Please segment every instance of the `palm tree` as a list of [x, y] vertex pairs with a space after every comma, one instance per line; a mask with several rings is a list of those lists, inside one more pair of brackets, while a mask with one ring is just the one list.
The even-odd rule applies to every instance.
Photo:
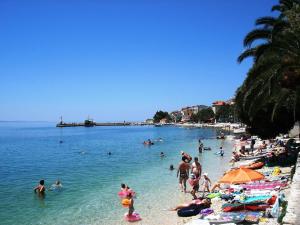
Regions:
[[256, 25], [260, 27], [248, 33], [244, 40], [245, 51], [238, 57], [238, 63], [249, 57], [253, 57], [254, 63], [252, 67], [249, 71], [246, 79], [241, 87], [237, 90], [236, 99], [237, 110], [241, 120], [251, 127], [253, 132], [262, 136], [273, 136], [281, 132], [289, 130], [296, 120], [300, 119], [299, 111], [300, 87], [300, 4], [300, 0], [280, 0], [279, 5], [273, 6], [272, 11], [278, 10], [279, 14], [277, 17], [263, 17], [256, 20]]
[[[238, 58], [238, 62], [240, 63], [245, 59], [253, 56], [255, 64], [264, 54], [266, 59], [267, 58], [273, 59], [268, 66], [276, 65], [274, 66], [282, 65], [276, 69], [278, 70], [274, 75], [281, 75], [282, 84], [287, 87], [290, 85], [295, 86], [300, 84], [300, 77], [295, 75], [293, 72], [297, 72], [300, 68], [300, 40], [299, 31], [296, 26], [289, 21], [294, 20], [299, 27], [300, 20], [291, 13], [293, 9], [296, 15], [300, 15], [300, 0], [281, 0], [279, 5], [273, 6], [272, 10], [279, 10], [280, 13], [278, 17], [263, 17], [256, 20], [256, 25], [261, 27], [248, 33], [244, 39], [244, 46], [246, 49]], [[275, 55], [280, 56], [275, 58], [267, 55]], [[254, 45], [258, 40], [260, 44]]]

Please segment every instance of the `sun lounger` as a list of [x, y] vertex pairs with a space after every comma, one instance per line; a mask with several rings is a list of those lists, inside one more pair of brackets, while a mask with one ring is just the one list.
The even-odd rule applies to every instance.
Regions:
[[252, 156], [240, 157], [240, 160], [249, 160], [262, 158], [268, 155], [266, 154], [261, 154], [263, 155]]

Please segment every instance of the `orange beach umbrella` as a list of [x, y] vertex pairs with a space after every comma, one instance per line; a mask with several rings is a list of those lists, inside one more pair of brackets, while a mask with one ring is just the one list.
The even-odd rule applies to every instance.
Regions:
[[245, 168], [237, 168], [239, 169], [235, 169], [228, 172], [223, 176], [219, 182], [222, 183], [238, 184], [250, 182], [264, 179], [264, 175], [254, 170]]

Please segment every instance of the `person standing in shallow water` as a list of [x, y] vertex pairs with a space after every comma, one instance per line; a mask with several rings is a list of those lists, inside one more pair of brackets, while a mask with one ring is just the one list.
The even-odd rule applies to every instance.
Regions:
[[34, 192], [39, 194], [39, 195], [43, 196], [45, 193], [46, 187], [45, 189], [44, 182], [45, 184], [44, 180], [40, 180], [39, 185], [34, 188]]
[[179, 185], [182, 192], [186, 192], [186, 181], [188, 180], [189, 176], [189, 171], [190, 167], [188, 163], [187, 162], [188, 159], [184, 156], [183, 156], [181, 161], [178, 167], [177, 173], [177, 177], [179, 177]]

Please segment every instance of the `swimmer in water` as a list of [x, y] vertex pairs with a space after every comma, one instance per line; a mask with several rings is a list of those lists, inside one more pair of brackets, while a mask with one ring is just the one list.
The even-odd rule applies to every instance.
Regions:
[[165, 157], [164, 153], [162, 151], [160, 154], [160, 157]]
[[34, 188], [34, 192], [39, 194], [40, 195], [44, 195], [46, 190], [45, 186], [44, 185], [45, 181], [44, 183], [44, 180], [40, 180], [39, 185]]
[[61, 184], [60, 180], [58, 180], [53, 184], [52, 184], [49, 190], [58, 190], [62, 188], [62, 184]]
[[110, 152], [106, 153], [109, 155], [112, 155], [112, 153]]
[[220, 156], [224, 156], [224, 151], [222, 147], [220, 147], [220, 151], [219, 152]]
[[148, 146], [153, 145], [155, 144], [150, 140], [152, 139], [148, 139], [148, 140], [143, 142], [144, 145], [150, 145]]
[[174, 171], [174, 167], [173, 164], [171, 164], [169, 169], [172, 171], [173, 169]]

